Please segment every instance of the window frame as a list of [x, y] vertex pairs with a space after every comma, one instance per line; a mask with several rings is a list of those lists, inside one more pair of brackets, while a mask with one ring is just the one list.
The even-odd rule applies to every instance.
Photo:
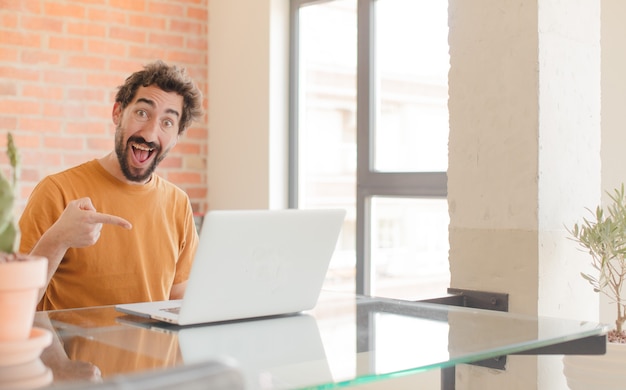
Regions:
[[[373, 196], [424, 198], [447, 198], [447, 172], [382, 172], [374, 170], [374, 152], [376, 101], [375, 37], [376, 27], [375, 22], [376, 0], [357, 0], [357, 5], [357, 105], [356, 109], [357, 121], [356, 224], [356, 294], [371, 295], [372, 289], [371, 228], [371, 200]], [[299, 11], [302, 7], [334, 1], [335, 0], [291, 0], [290, 9], [289, 97], [289, 116], [288, 203], [290, 208], [298, 208], [298, 133], [299, 87], [298, 82], [299, 60]]]

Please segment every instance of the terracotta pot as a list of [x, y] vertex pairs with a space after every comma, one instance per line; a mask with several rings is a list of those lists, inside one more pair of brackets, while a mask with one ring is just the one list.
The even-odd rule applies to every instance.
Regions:
[[613, 390], [624, 389], [626, 385], [626, 369], [626, 344], [614, 343], [607, 343], [607, 351], [605, 355], [566, 355], [563, 359], [564, 373], [570, 390]]
[[43, 387], [52, 383], [53, 375], [51, 369], [44, 365], [38, 357], [22, 364], [5, 367], [0, 366], [0, 390], [9, 389], [15, 390], [18, 389], [33, 389]]
[[[0, 261], [0, 342], [27, 340], [30, 336], [33, 325], [34, 315], [36, 310], [38, 291], [45, 285], [47, 274], [47, 258], [22, 254], [10, 255], [2, 254], [3, 258]], [[9, 256], [8, 261], [4, 260]]]

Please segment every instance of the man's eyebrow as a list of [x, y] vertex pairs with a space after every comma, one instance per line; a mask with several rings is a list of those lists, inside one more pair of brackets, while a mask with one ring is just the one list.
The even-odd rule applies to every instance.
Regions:
[[[154, 101], [146, 98], [139, 98], [135, 101], [138, 103], [144, 103], [149, 105], [154, 108], [156, 105]], [[167, 110], [166, 108], [166, 113], [172, 114], [178, 116], [176, 117], [180, 117], [180, 113], [174, 109], [168, 108]]]

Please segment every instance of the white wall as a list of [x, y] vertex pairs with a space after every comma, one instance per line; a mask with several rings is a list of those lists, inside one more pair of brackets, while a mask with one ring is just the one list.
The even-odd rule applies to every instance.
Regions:
[[209, 124], [208, 161], [208, 209], [283, 208], [287, 206], [288, 49], [288, 0], [210, 0], [209, 5], [209, 43], [208, 120]]
[[[602, 83], [602, 106], [601, 110], [602, 122], [602, 176], [603, 202], [608, 201], [608, 197], [604, 192], [619, 187], [622, 183], [626, 183], [626, 128], [626, 43], [624, 39], [626, 35], [626, 24], [624, 20], [626, 16], [626, 3], [622, 0], [602, 0]], [[601, 296], [600, 317], [601, 321], [612, 324], [615, 320], [615, 305], [609, 303], [608, 298]]]

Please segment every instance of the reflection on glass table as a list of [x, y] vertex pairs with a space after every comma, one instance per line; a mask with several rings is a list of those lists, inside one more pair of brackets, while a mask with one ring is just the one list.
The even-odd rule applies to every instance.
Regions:
[[[248, 389], [289, 389], [311, 387], [337, 388], [373, 382], [511, 354], [531, 352], [546, 347], [556, 348], [563, 343], [588, 339], [603, 342], [607, 329], [604, 325], [562, 319], [526, 317], [514, 314], [428, 303], [409, 302], [384, 298], [360, 297], [343, 293], [323, 292], [315, 309], [309, 312], [286, 316], [183, 327], [161, 324], [153, 321], [116, 312], [112, 306], [36, 313], [36, 325], [54, 329], [56, 341], [42, 355], [41, 359], [55, 374], [54, 385], [93, 380], [110, 381], [121, 375], [159, 371], [224, 358], [234, 361]], [[80, 367], [75, 378], [62, 371], [64, 366]]]

